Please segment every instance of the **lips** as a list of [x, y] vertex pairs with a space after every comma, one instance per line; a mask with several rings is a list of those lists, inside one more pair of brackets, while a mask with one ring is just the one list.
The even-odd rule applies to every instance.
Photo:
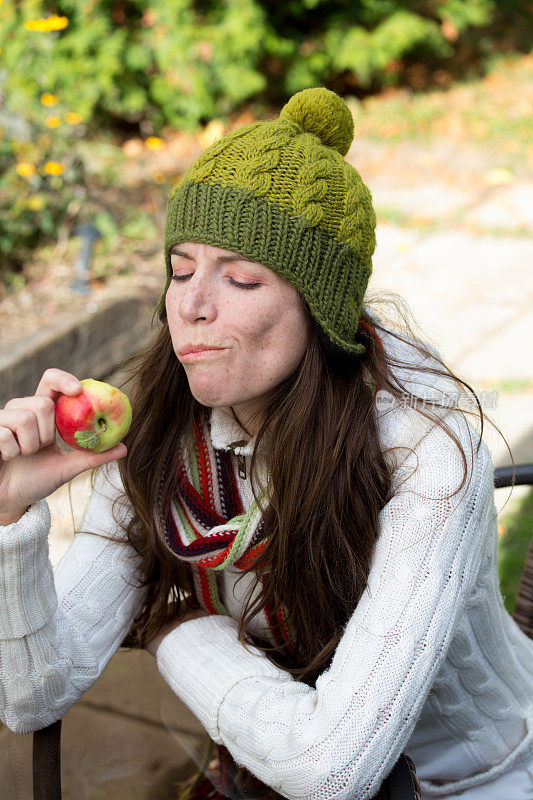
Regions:
[[183, 349], [179, 351], [178, 355], [181, 356], [187, 355], [191, 353], [199, 352], [207, 350], [218, 350], [223, 348], [218, 347], [206, 344], [202, 344], [198, 345], [186, 345]]

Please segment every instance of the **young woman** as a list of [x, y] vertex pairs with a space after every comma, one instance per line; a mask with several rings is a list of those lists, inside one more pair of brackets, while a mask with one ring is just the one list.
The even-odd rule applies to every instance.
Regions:
[[[389, 779], [403, 755], [416, 765], [422, 798], [517, 800], [533, 797], [533, 644], [506, 612], [498, 582], [496, 512], [490, 451], [477, 433], [460, 402], [468, 385], [452, 374], [433, 347], [388, 327], [364, 298], [371, 271], [376, 221], [369, 190], [345, 157], [353, 138], [353, 121], [347, 105], [334, 93], [319, 87], [294, 94], [277, 119], [245, 126], [216, 142], [193, 164], [169, 197], [164, 248], [168, 278], [157, 309], [160, 325], [127, 363], [134, 422], [123, 443], [103, 455], [59, 451], [54, 441], [54, 408], [59, 394], [80, 391], [63, 370], [47, 368], [34, 396], [9, 401], [0, 416], [0, 719], [20, 734], [43, 728], [64, 715], [99, 676], [123, 640], [151, 651], [165, 680], [203, 724], [212, 745], [202, 770], [183, 786], [180, 797], [280, 797], [307, 800], [388, 797]], [[87, 468], [95, 468], [93, 492], [79, 532], [53, 574], [48, 555], [49, 510], [45, 497]]]

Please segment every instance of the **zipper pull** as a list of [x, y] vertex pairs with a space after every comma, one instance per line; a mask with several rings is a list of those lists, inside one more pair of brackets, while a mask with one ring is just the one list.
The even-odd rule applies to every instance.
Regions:
[[229, 445], [233, 453], [237, 457], [238, 463], [238, 468], [239, 476], [244, 479], [246, 478], [246, 462], [245, 457], [243, 454], [235, 452], [235, 448], [246, 445], [248, 442], [245, 440], [241, 440], [230, 444]]

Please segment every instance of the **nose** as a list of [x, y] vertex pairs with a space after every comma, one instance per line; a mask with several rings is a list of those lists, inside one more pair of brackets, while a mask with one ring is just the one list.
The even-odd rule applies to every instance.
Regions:
[[211, 320], [216, 317], [216, 300], [214, 290], [208, 279], [197, 272], [181, 284], [177, 282], [178, 291], [174, 292], [173, 296], [176, 300], [178, 313], [183, 320], [189, 322], [193, 322], [199, 319]]

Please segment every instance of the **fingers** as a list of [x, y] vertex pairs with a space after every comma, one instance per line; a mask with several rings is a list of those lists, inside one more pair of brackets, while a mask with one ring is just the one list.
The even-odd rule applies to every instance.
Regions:
[[7, 461], [18, 456], [20, 453], [20, 448], [18, 443], [10, 428], [6, 427], [0, 425], [0, 454], [3, 461]]
[[32, 453], [54, 441], [55, 435], [55, 403], [50, 397], [39, 397], [17, 398], [8, 402], [0, 415], [0, 438], [4, 443], [12, 457], [20, 454], [27, 455]]
[[23, 408], [0, 412], [0, 448], [4, 462], [21, 454], [26, 455], [36, 452], [40, 449], [40, 440], [37, 420], [35, 415], [31, 410]]
[[61, 451], [62, 467], [60, 484], [66, 483], [86, 470], [100, 466], [110, 461], [117, 460], [127, 455], [127, 448], [123, 443], [119, 443], [109, 450], [101, 453], [93, 453], [89, 451]]
[[74, 463], [86, 463], [85, 470], [122, 457], [127, 454], [127, 447], [122, 443], [118, 443], [108, 450], [98, 453], [86, 450], [61, 451], [64, 458], [69, 459]]
[[61, 393], [76, 395], [82, 390], [81, 384], [75, 376], [58, 369], [53, 368], [45, 371], [40, 382], [35, 396], [10, 399], [0, 413], [0, 452], [3, 461], [7, 461], [20, 455], [30, 455], [55, 441], [55, 404]]
[[72, 395], [78, 394], [82, 387], [80, 381], [72, 374], [57, 368], [49, 368], [44, 373], [40, 381], [36, 391], [35, 396], [43, 395], [51, 398], [55, 403], [62, 393]]

